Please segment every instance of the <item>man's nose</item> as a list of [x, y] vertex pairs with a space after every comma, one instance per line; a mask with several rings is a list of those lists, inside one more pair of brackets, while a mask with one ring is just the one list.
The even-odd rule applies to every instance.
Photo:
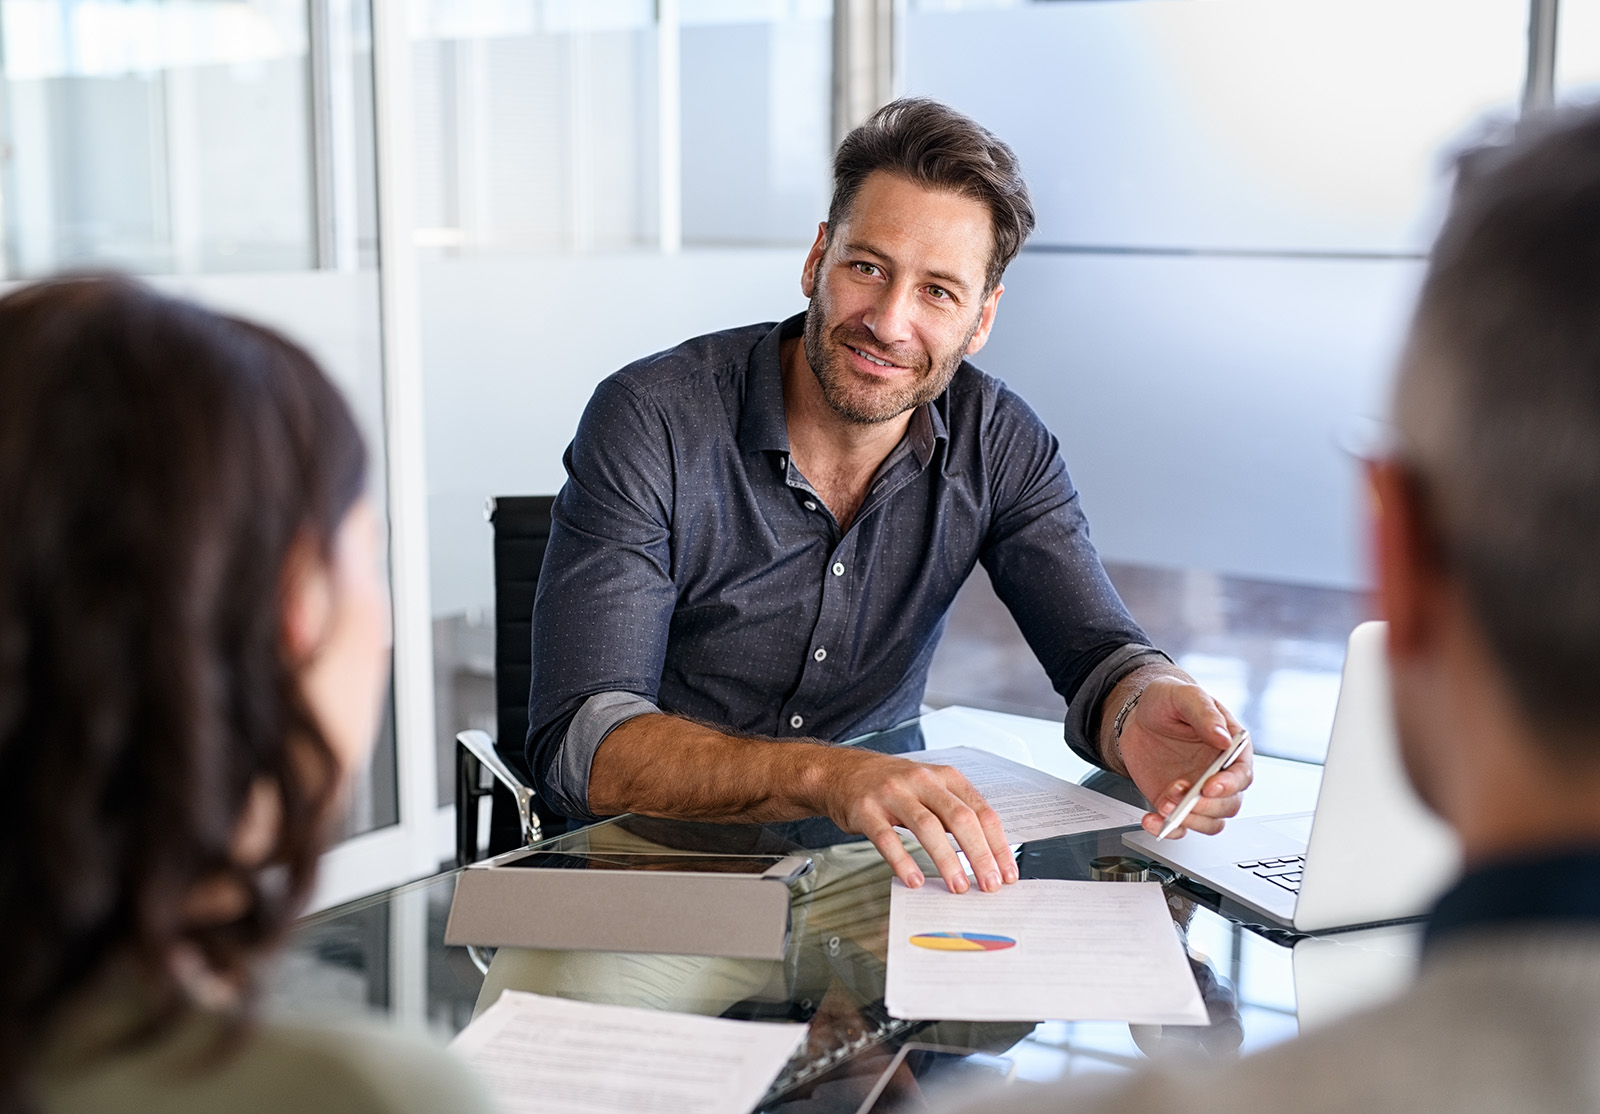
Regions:
[[884, 287], [879, 297], [863, 317], [863, 323], [878, 341], [886, 345], [897, 345], [909, 341], [912, 336], [911, 324], [914, 305], [914, 290], [897, 283], [891, 283]]

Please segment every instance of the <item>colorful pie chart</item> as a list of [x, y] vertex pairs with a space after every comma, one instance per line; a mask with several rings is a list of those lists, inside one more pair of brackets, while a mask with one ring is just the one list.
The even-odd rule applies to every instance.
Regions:
[[910, 936], [910, 942], [915, 946], [932, 950], [973, 952], [978, 951], [998, 951], [1016, 946], [1016, 939], [1001, 935], [966, 932], [932, 932]]

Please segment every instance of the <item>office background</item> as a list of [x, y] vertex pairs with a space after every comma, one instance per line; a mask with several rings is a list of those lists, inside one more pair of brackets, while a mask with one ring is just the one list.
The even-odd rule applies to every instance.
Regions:
[[[374, 488], [390, 514], [397, 636], [394, 711], [319, 900], [332, 901], [426, 872], [449, 843], [449, 739], [492, 716], [492, 588], [485, 497], [559, 488], [562, 451], [595, 382], [626, 362], [698, 333], [798, 311], [800, 261], [828, 202], [828, 156], [837, 133], [892, 91], [935, 96], [971, 113], [1017, 148], [1034, 191], [1040, 228], [1010, 271], [994, 338], [977, 362], [1017, 387], [1057, 432], [1104, 554], [1130, 584], [1234, 585], [1305, 586], [1337, 625], [1359, 611], [1363, 577], [1360, 476], [1340, 441], [1361, 416], [1378, 413], [1423, 256], [1445, 200], [1447, 154], [1486, 119], [1513, 120], [1525, 102], [1600, 96], [1600, 0], [1542, 0], [273, 0], [1, 0], [0, 245], [6, 282], [107, 266], [278, 325], [311, 347], [351, 396], [375, 450]], [[1308, 729], [1281, 732], [1280, 752], [1316, 756], [1318, 716], [1331, 714], [1339, 641], [1297, 648], [1286, 633], [1269, 677], [1251, 677], [1248, 662], [1199, 647], [1184, 661], [1225, 698]], [[978, 585], [951, 632], [991, 622]]]

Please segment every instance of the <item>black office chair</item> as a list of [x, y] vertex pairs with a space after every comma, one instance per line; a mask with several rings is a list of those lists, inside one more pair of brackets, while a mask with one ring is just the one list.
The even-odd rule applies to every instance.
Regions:
[[[484, 513], [494, 530], [496, 739], [477, 729], [457, 734], [457, 860], [458, 866], [566, 831], [567, 819], [552, 812], [537, 797], [525, 756], [531, 669], [531, 629], [533, 601], [550, 531], [553, 496], [502, 496], [489, 499]], [[492, 799], [487, 850], [479, 847], [479, 820], [484, 799]]]

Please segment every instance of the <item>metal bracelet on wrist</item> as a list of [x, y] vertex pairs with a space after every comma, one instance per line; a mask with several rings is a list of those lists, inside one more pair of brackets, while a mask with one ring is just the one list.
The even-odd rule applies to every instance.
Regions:
[[1146, 685], [1137, 690], [1122, 706], [1113, 721], [1111, 745], [1115, 750], [1119, 764], [1126, 770], [1126, 763], [1122, 756], [1120, 748], [1120, 738], [1128, 718], [1139, 702], [1149, 685]]

